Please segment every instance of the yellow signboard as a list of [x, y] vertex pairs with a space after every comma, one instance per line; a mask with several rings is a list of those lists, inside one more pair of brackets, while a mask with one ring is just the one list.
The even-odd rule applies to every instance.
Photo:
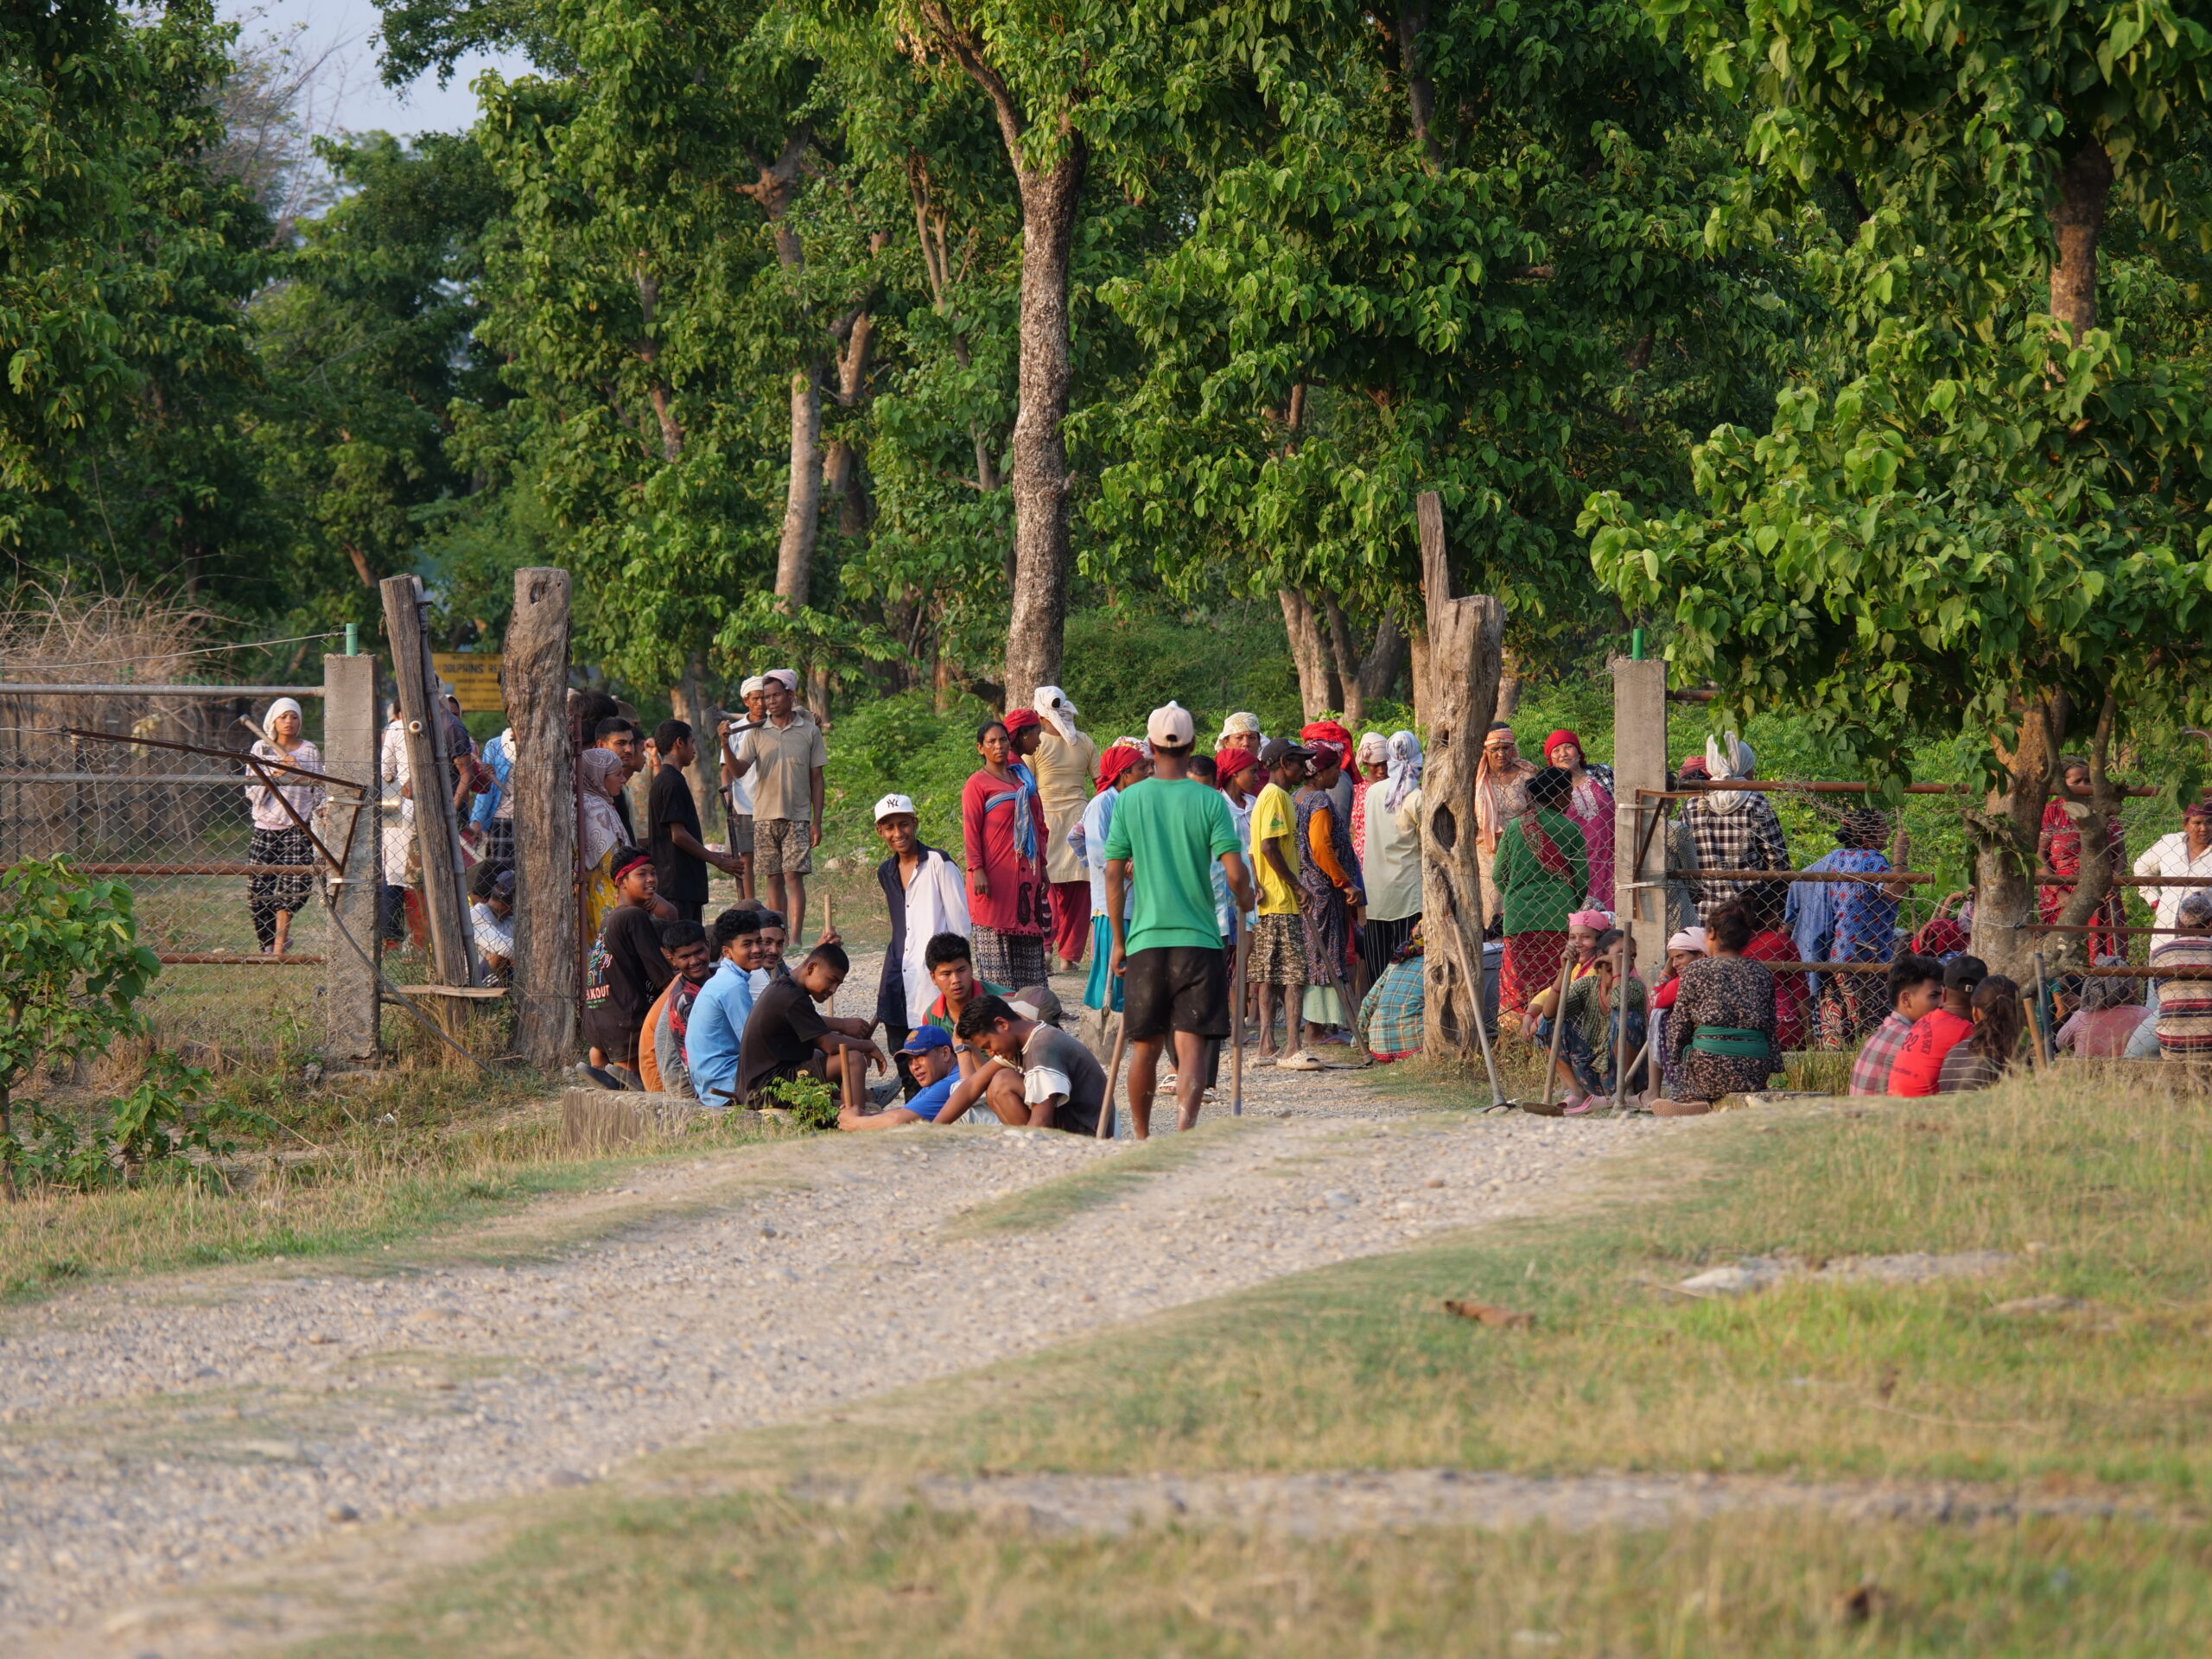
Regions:
[[499, 679], [501, 659], [498, 655], [449, 652], [433, 652], [433, 664], [438, 677], [452, 685], [464, 713], [505, 711]]

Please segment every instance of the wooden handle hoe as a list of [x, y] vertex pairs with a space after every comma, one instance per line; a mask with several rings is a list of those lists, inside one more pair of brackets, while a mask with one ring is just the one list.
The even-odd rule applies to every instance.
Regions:
[[1117, 1014], [1114, 1016], [1116, 1023], [1116, 1033], [1111, 1052], [1103, 1105], [1098, 1119], [1095, 1139], [1112, 1138], [1114, 1119], [1116, 1109], [1116, 1086], [1126, 1042], [1126, 1016]]
[[1553, 1091], [1564, 1033], [1566, 994], [1571, 978], [1573, 964], [1571, 958], [1563, 959], [1554, 989], [1554, 1001], [1551, 1018], [1554, 1026], [1538, 1115], [1553, 1115]]

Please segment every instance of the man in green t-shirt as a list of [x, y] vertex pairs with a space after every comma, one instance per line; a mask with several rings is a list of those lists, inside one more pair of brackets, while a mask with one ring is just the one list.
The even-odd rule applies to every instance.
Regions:
[[1128, 1098], [1135, 1136], [1146, 1139], [1161, 1048], [1172, 1033], [1174, 1040], [1179, 1128], [1195, 1126], [1204, 1089], [1207, 1042], [1230, 1035], [1227, 955], [1217, 918], [1211, 867], [1221, 861], [1237, 910], [1250, 910], [1255, 897], [1232, 817], [1219, 792], [1188, 775], [1195, 728], [1190, 713], [1173, 702], [1152, 714], [1147, 725], [1155, 774], [1124, 791], [1117, 800], [1105, 848], [1107, 909], [1114, 944], [1109, 972], [1122, 981], [1124, 1030], [1130, 1046]]

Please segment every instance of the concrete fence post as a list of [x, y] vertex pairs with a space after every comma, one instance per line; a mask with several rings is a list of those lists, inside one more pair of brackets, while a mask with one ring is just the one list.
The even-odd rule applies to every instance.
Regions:
[[[377, 658], [371, 655], [324, 657], [324, 768], [333, 777], [369, 785], [365, 804], [356, 817], [346, 790], [333, 792], [324, 841], [335, 852], [344, 849], [345, 867], [331, 900], [332, 936], [327, 948], [325, 969], [326, 1062], [340, 1065], [370, 1063], [379, 1054], [379, 1011], [375, 966], [380, 953], [378, 903], [382, 827], [378, 778], [380, 735], [377, 716]], [[358, 954], [338, 932], [340, 927], [361, 949]]]

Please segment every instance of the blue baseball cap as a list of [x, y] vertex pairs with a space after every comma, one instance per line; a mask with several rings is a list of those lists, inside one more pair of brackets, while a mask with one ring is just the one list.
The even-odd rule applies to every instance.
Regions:
[[934, 1048], [949, 1048], [952, 1046], [952, 1038], [941, 1027], [925, 1025], [912, 1030], [899, 1052], [917, 1055]]

